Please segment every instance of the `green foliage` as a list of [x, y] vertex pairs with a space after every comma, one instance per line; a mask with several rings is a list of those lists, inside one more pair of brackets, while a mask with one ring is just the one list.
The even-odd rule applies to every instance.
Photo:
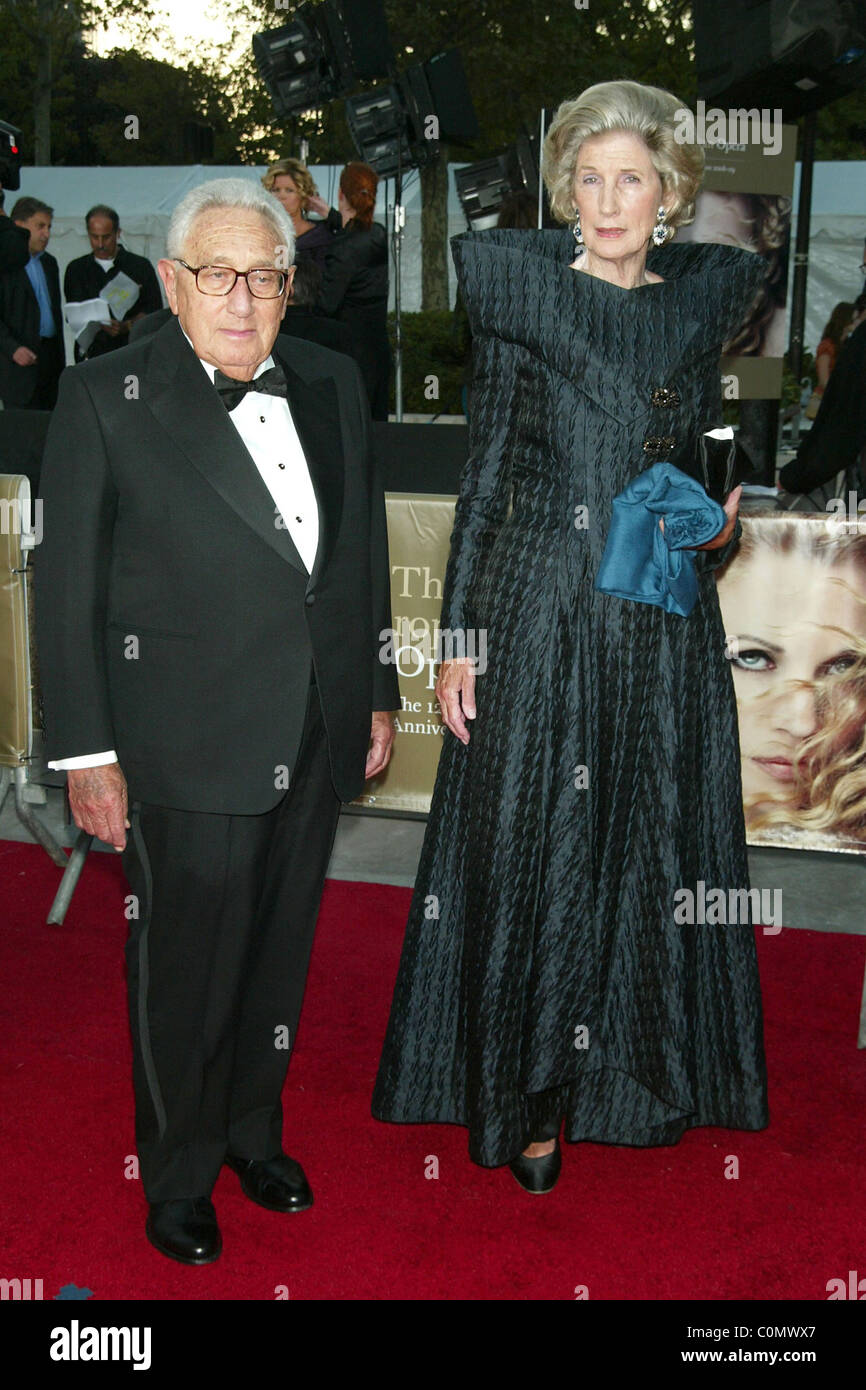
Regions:
[[818, 113], [816, 136], [816, 160], [866, 160], [866, 91], [859, 90], [830, 104]]
[[[78, 144], [73, 159], [62, 149], [66, 162], [118, 165], [158, 165], [188, 163], [183, 144], [183, 124], [197, 121], [214, 129], [214, 151], [208, 162], [231, 164], [239, 159], [230, 106], [220, 86], [202, 69], [191, 64], [184, 69], [131, 51], [116, 51], [106, 58], [89, 58], [74, 67], [77, 92], [90, 90], [88, 99], [75, 103], [75, 112], [86, 111], [89, 118], [81, 124], [74, 120], [70, 134]], [[125, 119], [133, 113], [138, 119], [138, 138], [128, 139], [125, 133]]]
[[[403, 356], [402, 369], [404, 413], [437, 414], [459, 414], [463, 413], [462, 390], [469, 368], [469, 337], [464, 316], [452, 311], [424, 311], [401, 314]], [[429, 399], [424, 392], [431, 376], [438, 378], [438, 398]], [[394, 315], [389, 314], [389, 335], [393, 354], [395, 345], [394, 332]], [[392, 373], [390, 408], [394, 410], [394, 386]]]

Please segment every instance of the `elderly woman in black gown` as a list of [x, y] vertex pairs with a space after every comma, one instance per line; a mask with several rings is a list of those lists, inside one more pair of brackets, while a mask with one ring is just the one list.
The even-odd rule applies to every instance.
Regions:
[[[673, 1144], [692, 1126], [762, 1129], [768, 1121], [761, 1005], [751, 921], [680, 923], [674, 912], [685, 891], [748, 889], [735, 702], [713, 572], [736, 541], [738, 489], [725, 502], [724, 526], [694, 557], [699, 597], [688, 616], [595, 589], [616, 495], [655, 461], [692, 467], [700, 434], [721, 423], [720, 346], [744, 318], [765, 273], [759, 257], [735, 247], [666, 244], [691, 217], [704, 163], [700, 148], [677, 142], [679, 102], [669, 93], [630, 82], [598, 84], [558, 109], [545, 143], [543, 171], [559, 230], [488, 230], [451, 239], [476, 358], [469, 456], [460, 485], [440, 623], [468, 646], [442, 662], [436, 687], [446, 729], [372, 1108], [380, 1120], [467, 1125], [471, 1159], [490, 1166], [507, 1164], [526, 1191], [549, 1192], [561, 1171], [559, 1138], [641, 1146]], [[475, 677], [472, 658], [486, 638], [486, 668]]]

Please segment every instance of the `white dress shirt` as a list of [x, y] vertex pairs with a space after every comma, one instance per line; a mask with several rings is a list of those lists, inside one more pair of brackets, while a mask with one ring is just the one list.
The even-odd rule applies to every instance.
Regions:
[[[229, 413], [229, 417], [257, 468], [274, 502], [274, 525], [287, 528], [308, 572], [312, 572], [318, 546], [319, 532], [319, 509], [305, 456], [286, 398], [248, 391], [240, 403]], [[48, 763], [49, 768], [62, 770], [105, 765], [118, 761], [114, 749], [102, 752], [55, 760]], [[256, 369], [255, 378], [276, 364], [270, 356]], [[199, 358], [202, 367], [212, 383], [217, 368]]]

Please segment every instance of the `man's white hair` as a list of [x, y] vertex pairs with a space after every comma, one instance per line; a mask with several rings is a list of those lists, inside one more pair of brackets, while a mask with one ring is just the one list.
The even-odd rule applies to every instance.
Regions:
[[184, 250], [195, 220], [210, 209], [241, 209], [258, 213], [273, 231], [278, 252], [285, 248], [278, 258], [278, 265], [287, 268], [295, 262], [295, 234], [293, 222], [279, 201], [254, 181], [241, 178], [226, 178], [208, 181], [195, 187], [182, 198], [171, 214], [166, 236], [167, 254], [170, 259], [185, 258]]

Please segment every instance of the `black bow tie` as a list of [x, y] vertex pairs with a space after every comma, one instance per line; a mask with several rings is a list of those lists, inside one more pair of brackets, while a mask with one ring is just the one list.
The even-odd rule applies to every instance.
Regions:
[[223, 374], [219, 369], [215, 369], [214, 384], [228, 411], [232, 411], [244, 398], [249, 390], [287, 398], [287, 383], [282, 367], [275, 366], [251, 381], [240, 381]]

